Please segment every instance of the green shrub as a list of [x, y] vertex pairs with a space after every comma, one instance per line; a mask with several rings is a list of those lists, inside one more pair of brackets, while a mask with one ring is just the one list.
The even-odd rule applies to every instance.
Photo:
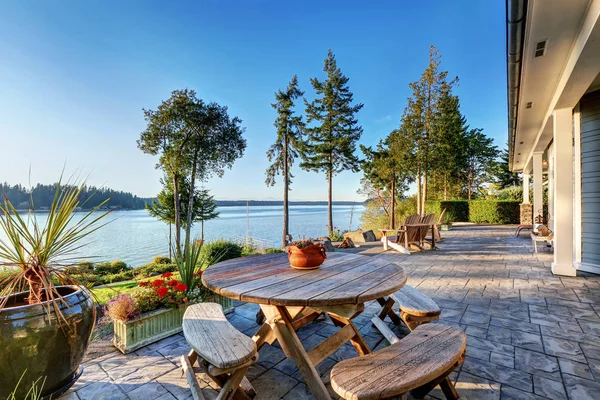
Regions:
[[171, 264], [172, 262], [170, 258], [166, 256], [155, 256], [153, 260], [153, 263], [156, 264]]
[[99, 275], [103, 275], [114, 274], [131, 269], [126, 263], [120, 260], [116, 260], [112, 262], [102, 262], [94, 265], [94, 272]]
[[105, 284], [124, 281], [133, 279], [134, 278], [134, 274], [133, 270], [127, 270], [117, 273], [113, 274], [109, 274], [102, 276], [98, 277], [100, 282], [104, 283]]
[[278, 248], [267, 248], [264, 250], [264, 254], [272, 254], [285, 252], [282, 249]]
[[438, 217], [445, 208], [446, 210], [446, 215], [444, 218], [445, 220], [450, 221], [449, 217], [453, 217], [452, 222], [469, 222], [469, 202], [466, 200], [444, 200], [442, 201], [428, 201], [425, 208], [427, 213], [435, 213]]
[[241, 257], [243, 252], [243, 247], [235, 243], [224, 240], [219, 240], [209, 243], [205, 243], [202, 247], [202, 258], [207, 261], [207, 265], [211, 265], [218, 262]]
[[173, 272], [177, 270], [176, 264], [162, 264], [150, 263], [135, 269], [132, 271], [136, 278], [146, 278], [151, 276], [160, 275], [166, 272]]
[[520, 217], [520, 201], [488, 200], [476, 200], [469, 203], [469, 219], [471, 222], [497, 224], [512, 224], [519, 223]]

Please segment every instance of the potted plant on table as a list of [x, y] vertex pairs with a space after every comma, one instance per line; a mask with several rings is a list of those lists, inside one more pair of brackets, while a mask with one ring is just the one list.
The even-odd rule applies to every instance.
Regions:
[[314, 243], [309, 237], [309, 239], [293, 242], [288, 247], [287, 251], [291, 267], [297, 269], [314, 269], [319, 267], [324, 262], [327, 257], [325, 247], [320, 243]]
[[[97, 212], [108, 200], [86, 213], [75, 216], [75, 211], [86, 204], [80, 204], [79, 197], [84, 186], [62, 186], [59, 181], [48, 214], [43, 224], [32, 210], [25, 216], [20, 215], [5, 195], [1, 208], [0, 226], [5, 236], [0, 241], [0, 265], [10, 272], [0, 283], [0, 359], [0, 398], [6, 398], [10, 395], [19, 400], [27, 395], [27, 388], [44, 378], [44, 386], [41, 392], [43, 397], [50, 396], [56, 397], [70, 387], [81, 374], [80, 364], [88, 346], [96, 317], [94, 303], [88, 290], [65, 272], [65, 268], [77, 262], [81, 257], [75, 258], [75, 252], [81, 250], [85, 245], [82, 240], [105, 224], [99, 223], [109, 212]], [[19, 383], [19, 389], [14, 393], [9, 392]]]

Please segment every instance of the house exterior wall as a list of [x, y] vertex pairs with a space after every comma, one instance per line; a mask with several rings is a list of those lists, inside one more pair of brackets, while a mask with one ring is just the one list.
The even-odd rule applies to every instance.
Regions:
[[582, 97], [580, 103], [581, 129], [581, 248], [581, 264], [580, 269], [590, 270], [592, 266], [600, 266], [600, 91], [595, 91]]

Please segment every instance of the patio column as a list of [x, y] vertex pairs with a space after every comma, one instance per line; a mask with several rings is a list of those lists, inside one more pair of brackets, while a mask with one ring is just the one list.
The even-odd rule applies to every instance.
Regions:
[[530, 175], [526, 173], [523, 173], [523, 204], [530, 204], [530, 196], [529, 192], [530, 186]]
[[553, 187], [554, 193], [554, 261], [552, 265], [552, 272], [557, 275], [576, 276], [573, 257], [574, 256], [573, 223], [574, 212], [573, 199], [574, 192], [573, 187], [573, 120], [571, 108], [556, 109], [553, 114], [553, 139], [554, 183]]
[[536, 223], [536, 219], [539, 214], [543, 215], [543, 165], [542, 167], [543, 152], [537, 152], [533, 154], [533, 190], [534, 196], [533, 207], [533, 211], [534, 227]]

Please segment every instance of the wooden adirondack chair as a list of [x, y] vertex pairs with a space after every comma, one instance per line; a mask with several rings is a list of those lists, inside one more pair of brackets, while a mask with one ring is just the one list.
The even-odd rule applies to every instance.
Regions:
[[432, 228], [432, 234], [435, 239], [435, 242], [439, 242], [443, 240], [440, 233], [440, 229], [441, 225], [444, 221], [443, 219], [445, 215], [446, 209], [444, 208], [441, 213], [437, 222]]

